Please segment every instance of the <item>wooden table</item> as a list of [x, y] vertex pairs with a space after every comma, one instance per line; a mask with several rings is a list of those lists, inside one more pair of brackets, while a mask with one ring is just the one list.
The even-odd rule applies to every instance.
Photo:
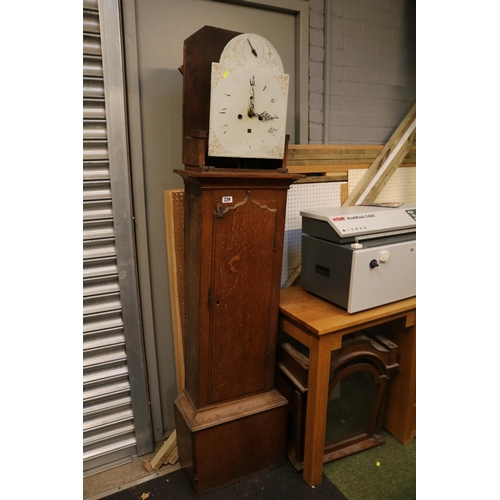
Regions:
[[400, 442], [406, 444], [415, 437], [416, 419], [415, 363], [416, 301], [415, 297], [352, 314], [302, 290], [300, 286], [281, 289], [280, 304], [280, 329], [309, 348], [309, 372], [305, 440], [303, 477], [310, 486], [314, 486], [322, 481], [323, 460], [327, 410], [330, 362], [331, 352], [340, 348], [343, 336], [363, 329], [380, 325], [381, 333], [398, 345], [398, 359], [399, 367], [391, 379], [387, 396], [387, 403], [383, 426]]

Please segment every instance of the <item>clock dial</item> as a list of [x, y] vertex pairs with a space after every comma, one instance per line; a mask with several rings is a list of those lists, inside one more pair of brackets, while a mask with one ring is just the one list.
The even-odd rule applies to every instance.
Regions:
[[208, 156], [255, 158], [269, 158], [282, 159], [284, 154], [289, 75], [283, 73], [281, 59], [270, 43], [260, 35], [245, 34], [236, 37], [228, 43], [221, 56], [220, 63], [212, 63], [212, 80], [210, 112], [209, 144]]

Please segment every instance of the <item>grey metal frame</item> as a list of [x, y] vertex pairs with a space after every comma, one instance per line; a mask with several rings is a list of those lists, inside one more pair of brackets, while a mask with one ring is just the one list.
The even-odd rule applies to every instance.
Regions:
[[164, 431], [162, 419], [160, 388], [156, 350], [155, 332], [151, 286], [147, 225], [144, 171], [143, 159], [139, 77], [137, 46], [137, 37], [135, 3], [130, 1], [125, 1], [122, 5], [123, 24], [125, 35], [124, 44], [126, 55], [126, 62], [125, 66], [129, 136], [132, 184], [136, 238], [137, 263], [139, 275], [139, 283], [145, 352], [148, 370], [148, 380], [154, 440], [158, 442], [164, 438]]
[[114, 221], [116, 248], [121, 296], [124, 331], [132, 401], [138, 456], [154, 450], [142, 331], [136, 262], [129, 162], [123, 52], [123, 40], [121, 24], [121, 13], [119, 0], [98, 0], [100, 22], [106, 116], [108, 136], [110, 176], [114, 208]]

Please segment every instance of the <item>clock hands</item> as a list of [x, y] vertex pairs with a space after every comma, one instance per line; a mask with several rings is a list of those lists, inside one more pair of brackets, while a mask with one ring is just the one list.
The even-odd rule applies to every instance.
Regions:
[[[275, 119], [279, 119], [277, 115], [271, 115], [265, 111], [261, 113], [257, 113], [254, 111], [255, 105], [255, 85], [256, 85], [254, 76], [252, 76], [251, 80], [250, 78], [251, 93], [248, 112], [248, 116], [251, 118], [256, 117], [261, 121], [267, 121]], [[275, 102], [274, 98], [271, 102]], [[247, 39], [249, 43], [251, 42]]]
[[256, 57], [258, 56], [256, 51], [248, 38], [247, 39], [247, 40], [251, 48], [251, 50], [252, 54]]

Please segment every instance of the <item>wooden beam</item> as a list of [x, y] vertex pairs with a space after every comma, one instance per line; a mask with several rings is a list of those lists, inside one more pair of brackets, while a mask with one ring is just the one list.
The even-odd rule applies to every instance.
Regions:
[[[289, 145], [287, 160], [287, 168], [290, 173], [317, 174], [329, 173], [340, 176], [338, 180], [344, 180], [340, 177], [346, 178], [348, 170], [359, 169], [368, 169], [373, 162], [381, 152], [384, 146], [382, 145]], [[408, 167], [416, 167], [416, 147], [412, 146], [404, 157], [401, 162], [401, 166]]]
[[303, 178], [299, 179], [293, 183], [293, 185], [302, 184], [318, 183], [331, 182], [346, 181], [348, 180], [348, 176], [347, 172], [339, 172], [337, 173], [328, 173], [321, 175], [307, 176]]
[[[352, 162], [353, 159], [358, 159], [358, 163], [366, 163], [370, 164], [379, 154], [385, 145], [344, 145], [340, 144], [334, 145], [330, 144], [326, 145], [321, 144], [317, 145], [298, 145], [290, 144], [287, 155], [287, 167], [290, 163], [293, 165], [300, 164], [304, 160], [318, 160], [320, 163], [326, 160], [334, 165], [345, 161]], [[411, 148], [408, 159], [415, 159], [416, 148]]]
[[[369, 169], [370, 164], [366, 163], [356, 163], [354, 164], [336, 164], [320, 165], [316, 164], [312, 165], [302, 165], [292, 166], [287, 169], [289, 173], [314, 174], [322, 174], [324, 173], [341, 176], [346, 176], [349, 170], [364, 169]], [[404, 167], [416, 167], [416, 163], [409, 163], [403, 160], [399, 166]], [[307, 176], [305, 181], [307, 183]]]
[[176, 430], [174, 430], [167, 440], [165, 442], [153, 459], [151, 460], [150, 464], [153, 470], [158, 470], [169, 457], [177, 445]]
[[348, 185], [346, 184], [342, 184], [341, 187], [341, 205], [343, 205], [348, 196]]
[[375, 182], [364, 199], [362, 203], [375, 203], [376, 199], [401, 163], [401, 159], [406, 153], [409, 148], [416, 141], [416, 127], [411, 133], [407, 141], [402, 146], [399, 152], [395, 155], [394, 159], [387, 167], [382, 175]]
[[[363, 202], [370, 193], [371, 189], [377, 184], [378, 187], [385, 185], [394, 171], [400, 164], [402, 160], [413, 144], [410, 140], [415, 140], [414, 130], [416, 130], [416, 104], [414, 104], [409, 112], [399, 125], [394, 133], [373, 162], [361, 180], [359, 181], [346, 200], [343, 205], [355, 205]], [[406, 150], [405, 155], [401, 154]]]
[[173, 465], [178, 461], [179, 457], [178, 450], [178, 446], [176, 445], [173, 450], [170, 454], [166, 461], [168, 464]]
[[175, 363], [178, 395], [184, 390], [185, 379], [184, 354], [184, 276], [183, 272], [184, 254], [184, 189], [173, 189], [164, 191], [164, 201], [166, 236], [167, 254], [173, 334]]

